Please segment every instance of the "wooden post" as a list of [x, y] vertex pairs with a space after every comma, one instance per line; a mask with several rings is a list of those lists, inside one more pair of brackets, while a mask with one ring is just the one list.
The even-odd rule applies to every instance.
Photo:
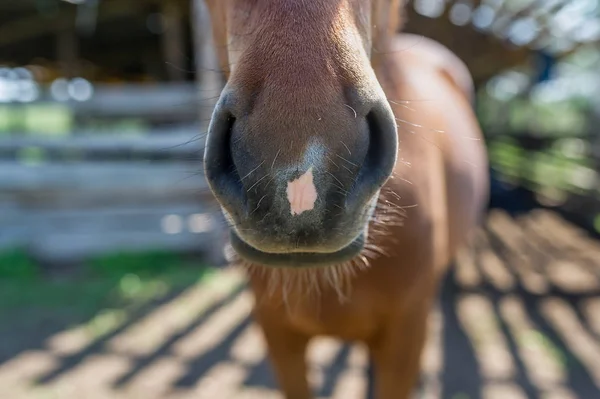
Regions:
[[[200, 104], [199, 109], [199, 116], [203, 132], [207, 130], [213, 110], [224, 84], [223, 78], [214, 45], [212, 27], [208, 10], [203, 0], [192, 0], [191, 21], [194, 37], [196, 76]], [[228, 240], [228, 234], [224, 217], [219, 212], [218, 220], [212, 234], [215, 241], [212, 246], [212, 250], [208, 255], [208, 261], [215, 266], [222, 266], [229, 263], [225, 253]], [[205, 135], [201, 133], [201, 140], [204, 141]]]
[[70, 28], [71, 29], [64, 29], [57, 32], [56, 37], [56, 57], [61, 67], [62, 72], [66, 78], [74, 78], [79, 74], [78, 49], [79, 45], [77, 35], [74, 29]]
[[163, 1], [161, 4], [165, 24], [164, 28], [164, 32], [162, 36], [162, 44], [164, 57], [167, 63], [166, 70], [170, 81], [185, 81], [186, 59], [184, 45], [184, 34], [182, 20], [182, 15], [180, 3], [175, 1]]
[[196, 79], [200, 96], [200, 118], [204, 126], [207, 126], [218, 98], [219, 94], [223, 87], [224, 82], [215, 48], [210, 18], [207, 8], [203, 0], [193, 0], [192, 7], [192, 25], [194, 33], [194, 40], [196, 72]]

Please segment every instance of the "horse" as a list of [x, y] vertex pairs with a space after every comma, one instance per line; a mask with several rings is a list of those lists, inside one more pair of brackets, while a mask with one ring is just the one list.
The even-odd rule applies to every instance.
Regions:
[[313, 397], [307, 375], [306, 350], [312, 337], [329, 336], [351, 343], [365, 344], [373, 370], [372, 390], [377, 399], [407, 398], [416, 387], [430, 310], [435, 303], [441, 280], [459, 249], [466, 247], [485, 211], [488, 193], [487, 159], [482, 134], [472, 107], [473, 85], [468, 69], [451, 51], [432, 40], [400, 33], [404, 16], [401, 0], [206, 0], [217, 57], [227, 81], [213, 111], [205, 143], [204, 172], [211, 191], [229, 225], [229, 244], [234, 263], [244, 268], [254, 297], [253, 316], [263, 334], [278, 385], [286, 399], [309, 399]]

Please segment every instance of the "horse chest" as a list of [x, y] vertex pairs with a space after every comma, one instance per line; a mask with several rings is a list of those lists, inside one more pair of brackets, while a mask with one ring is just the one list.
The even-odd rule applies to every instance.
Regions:
[[290, 308], [285, 316], [293, 327], [299, 331], [311, 336], [323, 335], [336, 337], [345, 340], [367, 340], [377, 332], [381, 312], [380, 305], [372, 298], [359, 299], [351, 297], [348, 302], [340, 303], [339, 301], [322, 299], [319, 301]]
[[414, 269], [407, 267], [398, 267], [397, 262], [390, 259], [382, 259], [373, 263], [371, 268], [361, 273], [352, 280], [350, 290], [341, 289], [344, 299], [340, 300], [339, 292], [332, 288], [323, 290], [318, 294], [307, 294], [307, 292], [288, 292], [286, 296], [277, 290], [269, 296], [264, 294], [268, 291], [266, 281], [256, 276], [250, 279], [252, 288], [257, 298], [255, 310], [262, 315], [261, 319], [278, 324], [282, 323], [307, 336], [331, 336], [350, 341], [367, 341], [376, 335], [385, 325], [390, 316], [405, 302], [405, 298], [414, 288], [416, 281]]

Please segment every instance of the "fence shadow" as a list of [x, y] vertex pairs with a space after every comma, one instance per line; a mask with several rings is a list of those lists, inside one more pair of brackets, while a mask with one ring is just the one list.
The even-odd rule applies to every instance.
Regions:
[[[535, 211], [515, 217], [493, 210], [488, 221], [475, 239], [472, 249], [459, 257], [443, 282], [434, 318], [438, 324], [431, 335], [428, 350], [434, 360], [425, 362], [420, 390], [427, 393], [424, 397], [451, 399], [464, 398], [547, 398], [600, 398], [600, 244], [549, 211]], [[249, 315], [252, 299], [240, 278], [240, 284], [233, 284], [227, 289], [217, 286], [191, 286], [140, 309], [121, 326], [76, 350], [60, 351], [48, 344], [49, 337], [69, 330], [69, 321], [51, 324], [33, 340], [26, 340], [23, 345], [3, 352], [0, 358], [0, 397], [19, 397], [15, 392], [27, 392], [27, 399], [35, 399], [38, 391], [62, 392], [60, 399], [76, 398], [78, 393], [94, 392], [99, 398], [230, 398], [277, 397], [277, 388], [261, 336]], [[367, 366], [365, 352], [329, 339], [310, 352], [311, 373], [319, 398], [365, 398]], [[71, 396], [64, 389], [65, 383], [76, 387]], [[60, 316], [47, 314], [48, 321]]]

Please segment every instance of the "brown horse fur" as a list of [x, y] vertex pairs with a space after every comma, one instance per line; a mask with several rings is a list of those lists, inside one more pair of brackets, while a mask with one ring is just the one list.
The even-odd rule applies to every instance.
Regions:
[[[378, 194], [376, 209], [369, 220], [368, 241], [361, 254], [346, 262], [318, 267], [269, 267], [238, 259], [246, 267], [255, 299], [254, 315], [264, 334], [279, 384], [287, 399], [312, 399], [306, 373], [305, 351], [310, 338], [321, 335], [333, 336], [346, 341], [360, 341], [368, 346], [375, 371], [376, 399], [406, 399], [416, 384], [425, 337], [427, 316], [436, 297], [439, 281], [458, 249], [466, 244], [470, 233], [480, 220], [487, 198], [487, 161], [479, 127], [471, 107], [472, 85], [467, 68], [448, 50], [435, 42], [416, 36], [396, 34], [402, 19], [398, 0], [206, 0], [210, 11], [219, 58], [228, 79], [228, 86], [236, 88], [244, 100], [257, 102], [252, 111], [263, 132], [245, 138], [248, 151], [258, 151], [251, 140], [260, 141], [260, 155], [273, 162], [294, 162], [306, 141], [316, 135], [346, 137], [348, 108], [340, 105], [339, 82], [364, 90], [382, 88], [397, 120], [398, 154], [393, 173]], [[312, 119], [319, 110], [327, 121], [325, 129], [318, 130]], [[294, 141], [297, 145], [282, 151], [281, 142]], [[224, 208], [227, 202], [216, 196]]]

